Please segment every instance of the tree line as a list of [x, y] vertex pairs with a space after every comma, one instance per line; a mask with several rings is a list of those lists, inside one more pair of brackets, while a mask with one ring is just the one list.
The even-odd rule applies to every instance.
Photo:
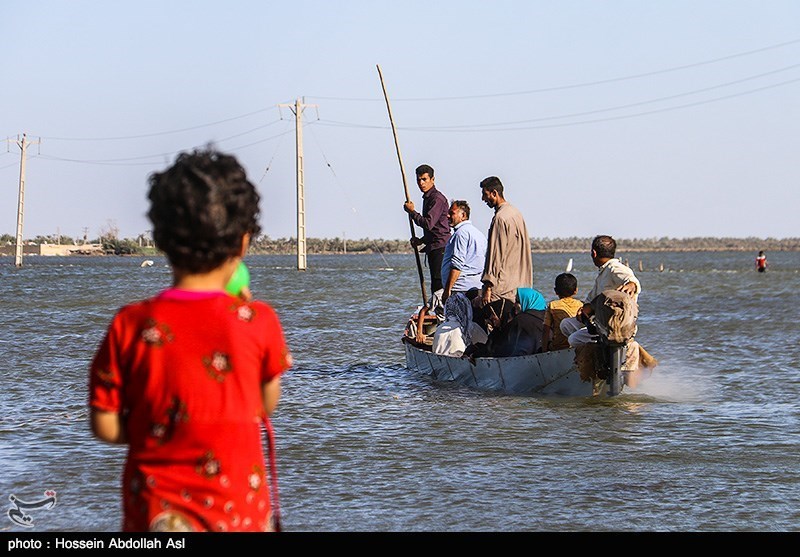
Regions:
[[[676, 238], [663, 237], [659, 238], [617, 238], [618, 250], [627, 252], [641, 251], [800, 251], [800, 238], [755, 238], [710, 237]], [[372, 253], [395, 254], [414, 253], [407, 239], [346, 239], [336, 238], [306, 238], [306, 254], [368, 254]], [[143, 234], [135, 238], [119, 239], [114, 233], [106, 233], [90, 241], [78, 240], [65, 236], [38, 236], [24, 243], [45, 244], [79, 245], [87, 243], [102, 244], [104, 253], [118, 255], [145, 255], [158, 253], [150, 238]], [[566, 238], [531, 238], [533, 252], [586, 252], [591, 245], [592, 237], [570, 237]], [[293, 254], [297, 252], [297, 239], [293, 237], [274, 239], [262, 234], [251, 242], [250, 254]], [[1, 234], [0, 245], [15, 245], [15, 237], [9, 234]]]
[[[767, 251], [800, 251], [800, 238], [777, 239], [773, 238], [762, 239], [753, 237], [743, 238], [700, 237], [690, 238], [663, 238], [617, 238], [617, 245], [619, 251]], [[307, 238], [306, 249], [308, 254], [341, 253], [413, 253], [408, 240], [363, 239], [357, 240], [344, 240], [338, 237], [330, 239]], [[570, 237], [568, 238], [530, 238], [533, 252], [583, 252], [590, 248], [592, 237]], [[296, 238], [271, 239], [262, 235], [253, 242], [251, 249], [254, 253], [263, 253], [286, 254], [297, 253]]]

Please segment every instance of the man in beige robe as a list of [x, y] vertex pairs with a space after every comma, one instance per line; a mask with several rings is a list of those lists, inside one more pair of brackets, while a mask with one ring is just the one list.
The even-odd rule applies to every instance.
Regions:
[[495, 175], [481, 181], [482, 200], [495, 211], [489, 230], [487, 239], [488, 243], [484, 270], [481, 280], [483, 287], [478, 303], [483, 310], [477, 320], [482, 319], [485, 328], [498, 326], [508, 320], [515, 303], [517, 287], [532, 287], [533, 279], [533, 269], [530, 239], [525, 221], [520, 211], [505, 200], [501, 181]]

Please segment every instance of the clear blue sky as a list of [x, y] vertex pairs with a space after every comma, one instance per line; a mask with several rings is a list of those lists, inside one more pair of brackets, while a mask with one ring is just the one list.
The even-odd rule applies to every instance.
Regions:
[[[0, 2], [0, 76], [0, 139], [26, 133], [31, 141], [26, 176], [24, 238], [52, 234], [95, 237], [110, 226], [129, 238], [148, 230], [146, 191], [147, 174], [167, 166], [178, 152], [210, 142], [240, 158], [262, 194], [262, 232], [274, 238], [296, 235], [294, 114], [278, 105], [302, 97], [311, 106], [304, 111], [305, 187], [307, 237], [394, 239], [409, 237], [403, 182], [376, 65], [381, 66], [392, 106], [411, 200], [422, 205], [413, 170], [423, 162], [436, 168], [436, 184], [448, 198], [465, 198], [473, 207], [473, 222], [485, 231], [493, 213], [480, 201], [479, 180], [495, 174], [505, 183], [507, 200], [523, 211], [532, 237], [589, 237], [602, 232], [625, 238], [718, 236], [796, 238], [800, 195], [800, 4], [797, 0], [543, 1], [309, 1], [305, 2], [149, 0]], [[0, 233], [16, 234], [19, 149], [13, 142], [0, 149]]]

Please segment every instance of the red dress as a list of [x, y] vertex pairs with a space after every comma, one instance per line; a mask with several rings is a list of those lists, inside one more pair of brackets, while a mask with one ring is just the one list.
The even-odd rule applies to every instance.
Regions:
[[192, 292], [170, 289], [151, 299], [125, 306], [115, 315], [90, 367], [90, 407], [124, 416], [129, 446], [123, 477], [123, 531], [173, 530], [226, 531], [263, 531], [271, 529], [271, 500], [261, 435], [264, 416], [261, 385], [284, 372], [292, 363], [278, 318], [271, 306], [258, 300], [247, 303], [221, 292]]

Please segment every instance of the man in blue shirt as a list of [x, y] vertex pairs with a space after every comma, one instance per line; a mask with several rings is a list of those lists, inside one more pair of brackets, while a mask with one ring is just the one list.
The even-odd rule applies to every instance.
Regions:
[[454, 230], [445, 247], [441, 273], [444, 283], [444, 291], [442, 295], [442, 303], [454, 293], [463, 292], [470, 299], [474, 298], [482, 287], [481, 277], [483, 272], [487, 247], [487, 239], [470, 221], [470, 208], [467, 202], [463, 200], [455, 200], [451, 204], [447, 214], [449, 224]]

